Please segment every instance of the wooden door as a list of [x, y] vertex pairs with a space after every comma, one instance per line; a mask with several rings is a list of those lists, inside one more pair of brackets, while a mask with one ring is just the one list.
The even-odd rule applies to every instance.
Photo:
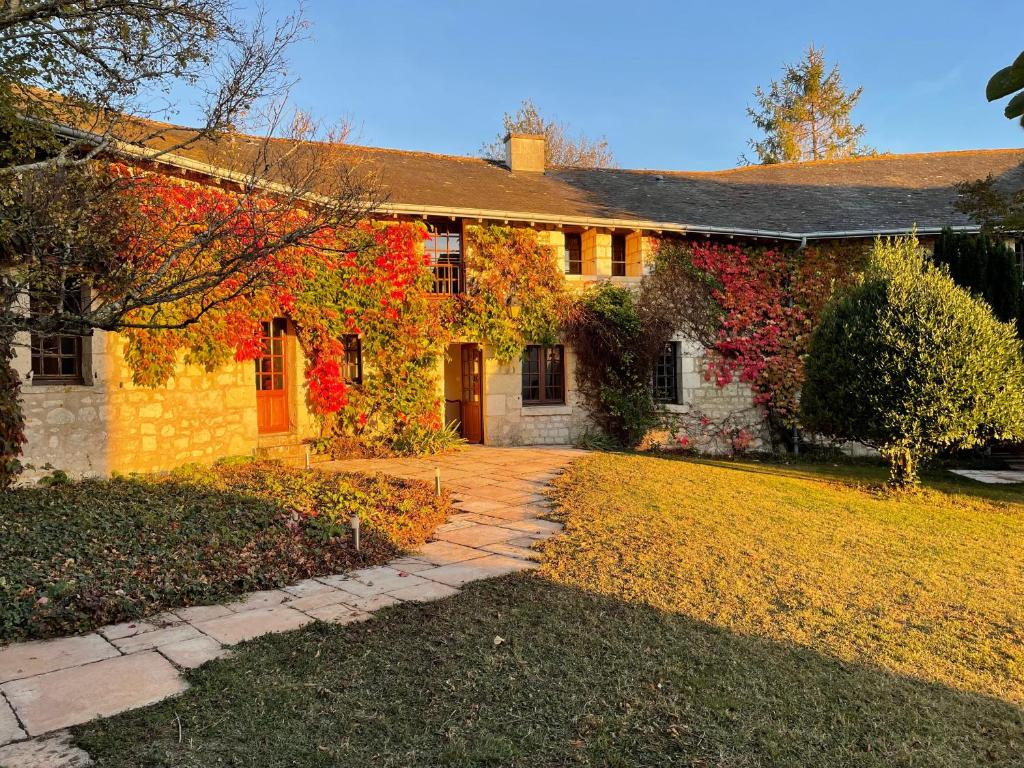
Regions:
[[256, 361], [257, 417], [258, 429], [260, 433], [286, 432], [289, 428], [288, 376], [287, 321], [282, 318], [276, 318], [271, 321], [262, 323], [263, 330], [261, 356]]
[[483, 443], [483, 414], [482, 410], [483, 380], [483, 355], [481, 347], [476, 344], [462, 344], [461, 349], [461, 371], [462, 391], [461, 396], [462, 436], [468, 443]]

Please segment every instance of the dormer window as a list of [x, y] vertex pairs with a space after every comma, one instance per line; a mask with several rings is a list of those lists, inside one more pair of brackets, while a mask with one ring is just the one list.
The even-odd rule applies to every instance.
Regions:
[[582, 258], [582, 239], [580, 233], [566, 233], [564, 237], [565, 238], [564, 259], [564, 269], [566, 274], [575, 275], [581, 275], [583, 263]]
[[462, 294], [465, 289], [465, 272], [461, 244], [461, 225], [457, 222], [450, 222], [434, 226], [424, 244], [424, 249], [433, 273], [433, 293], [445, 295]]

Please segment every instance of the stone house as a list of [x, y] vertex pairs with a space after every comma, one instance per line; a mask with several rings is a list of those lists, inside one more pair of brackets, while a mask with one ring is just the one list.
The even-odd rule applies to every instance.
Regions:
[[[375, 174], [388, 198], [376, 214], [385, 219], [424, 219], [433, 236], [425, 243], [439, 294], [464, 290], [465, 225], [493, 222], [534, 229], [574, 287], [601, 281], [636, 285], [649, 267], [658, 239], [665, 236], [759, 243], [845, 241], [916, 232], [925, 242], [947, 225], [967, 231], [977, 228], [954, 208], [956, 182], [993, 175], [1009, 186], [1024, 187], [1024, 149], [881, 156], [850, 160], [748, 167], [716, 172], [545, 168], [543, 137], [512, 135], [506, 140], [506, 162], [366, 147], [342, 149]], [[189, 462], [210, 462], [225, 455], [288, 453], [316, 433], [317, 423], [305, 406], [301, 352], [286, 321], [269, 319], [265, 324], [267, 356], [261, 360], [236, 363], [212, 373], [183, 364], [165, 388], [135, 388], [123, 356], [123, 340], [116, 334], [97, 332], [90, 338], [26, 339], [15, 364], [22, 375], [27, 437], [24, 460], [38, 469], [48, 466], [79, 474], [161, 470]], [[573, 350], [567, 346], [529, 347], [514, 365], [501, 365], [477, 339], [450, 344], [439, 368], [446, 422], [458, 422], [467, 441], [495, 445], [571, 443], [589, 422], [576, 392]], [[703, 378], [702, 348], [681, 337], [667, 346], [652, 383], [666, 411], [761, 423], [748, 387], [737, 383], [721, 388]], [[214, 180], [232, 176], [218, 151], [200, 143], [159, 159], [164, 168]], [[358, 338], [349, 342], [349, 379], [358, 382], [363, 362]], [[1024, 239], [1015, 244], [1024, 261]]]

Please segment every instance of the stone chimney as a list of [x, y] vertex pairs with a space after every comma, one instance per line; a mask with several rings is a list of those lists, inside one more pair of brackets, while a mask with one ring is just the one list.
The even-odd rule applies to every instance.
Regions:
[[528, 172], [543, 173], [545, 169], [545, 137], [541, 134], [514, 134], [510, 133], [505, 136], [506, 164], [512, 172]]

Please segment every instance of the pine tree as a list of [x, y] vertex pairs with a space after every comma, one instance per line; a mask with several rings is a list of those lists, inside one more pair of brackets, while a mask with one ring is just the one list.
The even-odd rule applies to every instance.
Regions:
[[[859, 143], [865, 133], [864, 125], [852, 123], [851, 114], [863, 91], [860, 87], [848, 93], [845, 89], [837, 66], [827, 69], [823, 50], [811, 45], [799, 63], [786, 66], [782, 80], [772, 82], [767, 91], [758, 86], [754, 93], [759, 108], [748, 107], [747, 111], [757, 129], [764, 133], [761, 141], [750, 139], [749, 144], [760, 164], [841, 158], [873, 154], [874, 150]], [[740, 162], [751, 163], [743, 155]]]

